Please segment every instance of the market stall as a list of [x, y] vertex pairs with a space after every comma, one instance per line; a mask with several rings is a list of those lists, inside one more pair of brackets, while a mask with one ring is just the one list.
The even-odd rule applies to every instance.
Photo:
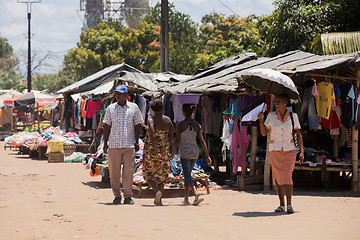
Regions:
[[[248, 61], [237, 64], [222, 67], [217, 69], [213, 67], [204, 72], [209, 74], [200, 74], [198, 77], [194, 76], [186, 82], [167, 90], [171, 92], [184, 92], [201, 93], [205, 96], [212, 92], [220, 92], [231, 91], [236, 92], [244, 86], [241, 80], [241, 74], [246, 71], [256, 68], [270, 68], [281, 72], [291, 76], [297, 87], [302, 98], [309, 78], [318, 78], [317, 84], [325, 80], [340, 85], [347, 85], [348, 89], [343, 92], [344, 99], [340, 101], [346, 101], [350, 91], [349, 89], [357, 89], [359, 82], [359, 53], [346, 54], [326, 56], [321, 56], [299, 51], [293, 51], [271, 58], [253, 58]], [[352, 187], [353, 191], [358, 191], [358, 136], [356, 124], [345, 128], [351, 131], [351, 135], [346, 134], [350, 138], [352, 155], [350, 164], [352, 171]], [[265, 163], [265, 173], [267, 173], [264, 179], [264, 184], [266, 190], [270, 187], [270, 167], [268, 163]], [[334, 159], [339, 158], [339, 151], [338, 138], [334, 134], [333, 146], [332, 150]], [[354, 104], [358, 98], [357, 90], [353, 90], [355, 94], [350, 94], [352, 100], [354, 112], [359, 106]], [[301, 102], [295, 106], [295, 111], [301, 116]], [[257, 132], [255, 125], [252, 129], [253, 140], [256, 141], [254, 136]], [[266, 98], [268, 101], [268, 112], [271, 108], [271, 98]], [[256, 145], [252, 145], [253, 149], [253, 153]], [[252, 159], [256, 156], [252, 154]], [[333, 165], [337, 165], [334, 161]], [[238, 80], [239, 84], [236, 84]]]

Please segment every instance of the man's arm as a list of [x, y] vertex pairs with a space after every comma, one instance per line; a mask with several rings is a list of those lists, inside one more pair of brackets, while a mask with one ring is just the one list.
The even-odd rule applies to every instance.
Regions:
[[139, 140], [141, 128], [141, 124], [137, 124], [139, 125], [135, 125], [135, 151], [137, 152], [139, 149]]
[[111, 128], [112, 127], [108, 124], [104, 123], [103, 126], [104, 130], [103, 132], [104, 136], [103, 134], [104, 138], [104, 144], [103, 149], [105, 154], [107, 154], [108, 146], [108, 141]]

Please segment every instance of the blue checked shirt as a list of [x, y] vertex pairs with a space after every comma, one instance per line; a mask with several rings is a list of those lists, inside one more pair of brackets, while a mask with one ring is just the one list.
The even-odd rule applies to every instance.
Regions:
[[134, 148], [135, 140], [135, 126], [143, 123], [143, 119], [139, 108], [136, 104], [126, 101], [126, 103], [122, 108], [117, 102], [112, 104], [107, 107], [103, 122], [104, 123], [110, 125], [111, 127], [109, 138], [109, 148]]

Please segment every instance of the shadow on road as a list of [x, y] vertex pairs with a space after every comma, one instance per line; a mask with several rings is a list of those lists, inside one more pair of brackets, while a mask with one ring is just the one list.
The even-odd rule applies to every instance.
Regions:
[[82, 182], [82, 184], [90, 187], [98, 189], [102, 189], [111, 188], [110, 183], [103, 182], [97, 181], [93, 181], [89, 182]]
[[272, 217], [279, 216], [290, 215], [285, 212], [280, 213], [274, 212], [258, 212], [254, 211], [256, 212], [236, 212], [232, 215], [246, 218], [263, 217]]

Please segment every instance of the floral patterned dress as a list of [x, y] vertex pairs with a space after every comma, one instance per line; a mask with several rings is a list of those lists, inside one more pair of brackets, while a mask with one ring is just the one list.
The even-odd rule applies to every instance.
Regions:
[[157, 141], [158, 152], [164, 157], [161, 161], [157, 160], [157, 156], [155, 156], [153, 146], [152, 148], [151, 139], [149, 135], [149, 130], [147, 130], [145, 138], [144, 146], [143, 165], [143, 175], [146, 180], [152, 180], [158, 183], [163, 183], [167, 181], [168, 175], [171, 171], [170, 164], [169, 138], [169, 130], [156, 130], [155, 133]]

